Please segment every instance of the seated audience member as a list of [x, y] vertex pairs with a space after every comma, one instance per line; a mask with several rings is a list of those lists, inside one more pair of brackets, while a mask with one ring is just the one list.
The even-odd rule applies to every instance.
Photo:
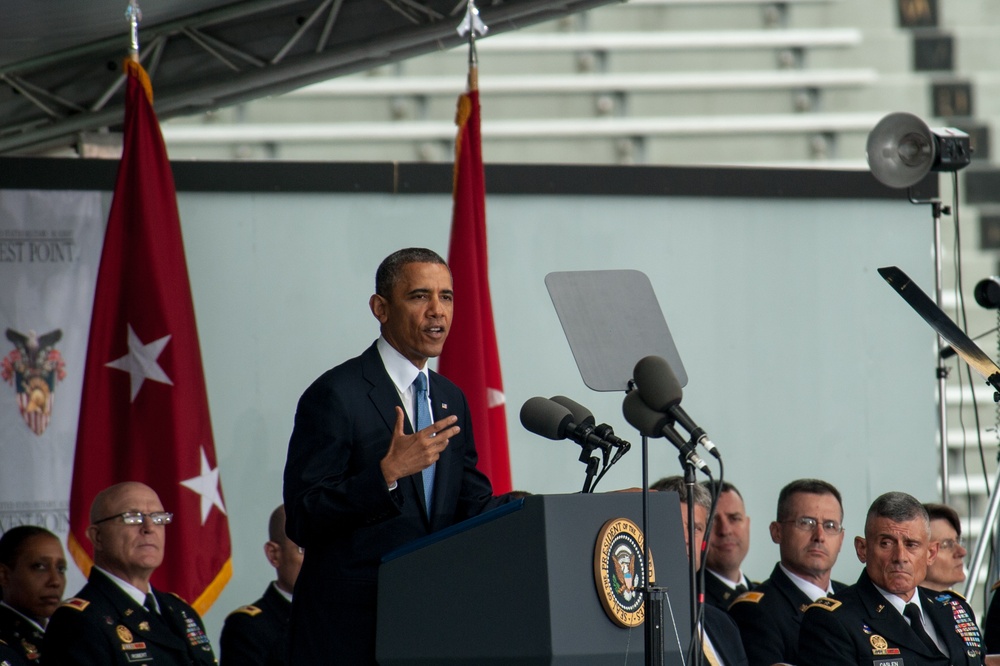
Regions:
[[728, 609], [739, 627], [750, 665], [767, 666], [778, 663], [798, 664], [798, 631], [805, 608], [818, 599], [846, 588], [844, 584], [831, 580], [831, 572], [841, 549], [844, 534], [841, 495], [833, 485], [817, 479], [800, 479], [787, 484], [779, 493], [775, 520], [770, 525], [771, 538], [779, 547], [780, 558], [769, 578], [753, 590], [741, 594]]
[[40, 664], [43, 650], [45, 629], [49, 619], [61, 602], [66, 583], [67, 564], [60, 539], [46, 529], [35, 526], [19, 526], [6, 531], [0, 539], [0, 633], [0, 639], [20, 660], [10, 658], [11, 664]]
[[744, 502], [741, 494], [735, 486], [727, 482], [722, 485], [717, 503], [715, 516], [705, 558], [705, 602], [725, 611], [736, 597], [755, 586], [743, 573], [741, 567], [750, 547], [750, 518], [746, 514]]
[[94, 563], [87, 583], [76, 596], [63, 603], [52, 616], [46, 634], [45, 666], [102, 666], [139, 664], [199, 666], [216, 664], [216, 660], [199, 614], [177, 596], [154, 589], [148, 580], [164, 559], [166, 527], [172, 521], [173, 515], [165, 511], [155, 491], [142, 483], [126, 482], [111, 486], [97, 494], [92, 504], [87, 535], [93, 545]]
[[992, 597], [983, 624], [984, 641], [987, 654], [992, 655], [1000, 654], [1000, 594], [997, 589], [1000, 589], [1000, 580], [992, 586]]
[[922, 666], [931, 664], [972, 666], [983, 664], [985, 651], [972, 609], [959, 595], [947, 592], [935, 592], [921, 588], [928, 566], [935, 559], [937, 544], [931, 541], [929, 518], [924, 506], [909, 494], [891, 491], [877, 498], [868, 510], [863, 537], [855, 537], [856, 554], [865, 567], [857, 583], [829, 598], [824, 598], [809, 606], [802, 621], [799, 637], [799, 666], [837, 664]]
[[[702, 644], [705, 654], [704, 664], [727, 666], [747, 665], [747, 659], [740, 638], [738, 629], [731, 618], [723, 611], [705, 603], [703, 607], [704, 640]], [[678, 493], [680, 505], [685, 543], [690, 554], [688, 514], [688, 491], [682, 476], [670, 476], [659, 480], [650, 486], [651, 490], [674, 492]], [[708, 513], [711, 508], [711, 497], [706, 487], [695, 484], [692, 490], [694, 505], [695, 535], [699, 542], [704, 540]], [[694, 549], [695, 568], [700, 568], [701, 550], [700, 543], [696, 543]]]
[[938, 553], [933, 563], [928, 567], [927, 576], [922, 586], [937, 591], [948, 591], [967, 577], [964, 568], [964, 558], [967, 553], [961, 537], [961, 523], [957, 513], [953, 508], [942, 504], [928, 503], [924, 505], [930, 518], [931, 541], [938, 543]]
[[253, 604], [236, 609], [225, 620], [220, 639], [220, 658], [222, 666], [279, 666], [287, 663], [288, 641], [288, 629], [293, 591], [303, 560], [303, 550], [290, 540], [285, 533], [285, 519], [284, 506], [280, 505], [271, 513], [268, 528], [269, 539], [264, 545], [264, 552], [269, 563], [275, 568], [277, 578], [269, 584], [262, 597]]

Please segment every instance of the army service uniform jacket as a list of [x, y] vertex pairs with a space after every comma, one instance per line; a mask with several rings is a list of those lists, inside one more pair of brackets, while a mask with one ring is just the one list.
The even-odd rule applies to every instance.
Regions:
[[220, 636], [220, 662], [222, 666], [283, 666], [286, 662], [288, 647], [288, 630], [292, 605], [276, 588], [275, 583], [270, 583], [262, 598], [251, 605], [240, 607], [227, 616]]
[[17, 664], [26, 664], [32, 666], [36, 666], [41, 663], [41, 655], [44, 639], [44, 633], [34, 624], [8, 606], [0, 604], [0, 640], [19, 657], [20, 661], [11, 661]]
[[27, 664], [18, 652], [4, 641], [0, 639], [0, 666], [25, 666]]
[[94, 568], [87, 583], [76, 597], [65, 601], [52, 616], [46, 630], [46, 644], [42, 666], [111, 666], [115, 665], [182, 666], [209, 666], [217, 663], [200, 617], [195, 610], [175, 596], [153, 590], [161, 613], [152, 613], [136, 602], [106, 575]]
[[[815, 601], [801, 591], [777, 563], [768, 579], [753, 589], [740, 595], [729, 607], [729, 613], [739, 628], [750, 666], [768, 666], [779, 663], [798, 664], [798, 637], [800, 624], [806, 608]], [[836, 581], [831, 581], [835, 594], [848, 586]]]
[[[745, 590], [741, 588], [739, 591], [728, 586], [718, 578], [706, 569], [704, 572], [704, 601], [705, 603], [725, 611], [729, 608], [730, 604]], [[751, 581], [747, 578], [748, 585], [743, 587], [750, 590], [755, 589], [756, 584]]]
[[932, 624], [947, 650], [947, 655], [925, 647], [905, 619], [882, 595], [863, 570], [858, 583], [829, 598], [824, 598], [809, 606], [803, 619], [799, 637], [799, 666], [818, 666], [855, 664], [869, 666], [922, 666], [934, 664], [958, 666], [981, 666], [984, 662], [983, 642], [971, 608], [960, 596], [952, 592], [937, 592], [917, 587], [922, 611]]

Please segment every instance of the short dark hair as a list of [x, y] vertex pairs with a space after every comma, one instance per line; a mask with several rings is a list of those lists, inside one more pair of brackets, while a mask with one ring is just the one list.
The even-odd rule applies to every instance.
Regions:
[[951, 507], [943, 504], [933, 503], [925, 503], [923, 507], [927, 510], [929, 520], [941, 519], [947, 521], [955, 530], [957, 535], [961, 537], [961, 522], [957, 511]]
[[791, 509], [790, 505], [792, 498], [795, 494], [804, 493], [819, 495], [834, 495], [841, 509], [841, 518], [843, 518], [843, 508], [841, 495], [837, 488], [827, 482], [817, 479], [799, 479], [789, 483], [780, 490], [777, 505], [776, 518], [778, 522], [790, 519]]
[[0, 538], [0, 563], [10, 568], [14, 568], [24, 544], [29, 539], [41, 535], [49, 536], [59, 541], [58, 537], [47, 529], [33, 525], [24, 525], [10, 528]]
[[[651, 485], [649, 489], [657, 491], [670, 491], [677, 492], [681, 503], [687, 503], [688, 489], [684, 482], [684, 478], [679, 475], [675, 475], [662, 478]], [[703, 485], [695, 484], [693, 488], [694, 503], [710, 510], [712, 501], [711, 496], [708, 491]]]
[[867, 538], [869, 525], [877, 518], [885, 518], [897, 523], [906, 522], [921, 518], [927, 527], [929, 533], [929, 520], [928, 513], [923, 504], [907, 493], [893, 491], [881, 495], [874, 501], [869, 509], [866, 517], [865, 530]]
[[715, 480], [701, 482], [701, 485], [707, 489], [713, 496], [725, 492], [733, 492], [743, 500], [743, 496], [736, 486], [731, 483], [726, 481], [721, 483]]
[[285, 532], [285, 514], [284, 503], [274, 509], [270, 516], [268, 524], [268, 540], [282, 545], [288, 538]]
[[412, 263], [425, 263], [440, 264], [447, 267], [446, 261], [438, 254], [430, 249], [422, 248], [405, 248], [392, 253], [382, 261], [377, 270], [375, 280], [375, 291], [377, 295], [387, 299], [391, 297], [394, 286], [399, 279], [405, 266]]

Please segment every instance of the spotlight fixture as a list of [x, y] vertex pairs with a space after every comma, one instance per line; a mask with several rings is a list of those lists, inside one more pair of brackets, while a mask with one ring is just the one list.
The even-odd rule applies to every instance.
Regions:
[[881, 119], [868, 135], [866, 150], [867, 160], [871, 171], [877, 180], [890, 187], [897, 188], [907, 188], [917, 183], [929, 172], [945, 172], [958, 171], [970, 164], [972, 152], [968, 133], [952, 128], [931, 128], [920, 118], [910, 113], [898, 112], [887, 115]]
[[982, 307], [986, 309], [1000, 309], [1000, 277], [995, 276], [991, 276], [980, 281], [976, 286], [974, 290], [974, 296], [977, 303]]

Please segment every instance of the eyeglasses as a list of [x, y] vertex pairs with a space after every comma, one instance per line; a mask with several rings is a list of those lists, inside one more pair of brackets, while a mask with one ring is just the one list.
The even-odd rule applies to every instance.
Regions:
[[120, 518], [125, 525], [142, 525], [147, 517], [153, 525], [167, 525], [171, 523], [173, 514], [169, 512], [154, 512], [146, 514], [141, 512], [125, 512], [114, 515], [94, 521], [94, 525], [118, 518]]
[[831, 520], [827, 520], [820, 523], [816, 518], [805, 516], [792, 520], [779, 521], [785, 524], [791, 524], [796, 528], [804, 532], [814, 532], [817, 526], [820, 525], [824, 533], [831, 536], [836, 536], [843, 532], [845, 528], [837, 521]]
[[963, 539], [960, 537], [953, 539], [947, 539], [940, 541], [939, 550], [952, 550], [959, 547], [964, 547], [965, 544]]

